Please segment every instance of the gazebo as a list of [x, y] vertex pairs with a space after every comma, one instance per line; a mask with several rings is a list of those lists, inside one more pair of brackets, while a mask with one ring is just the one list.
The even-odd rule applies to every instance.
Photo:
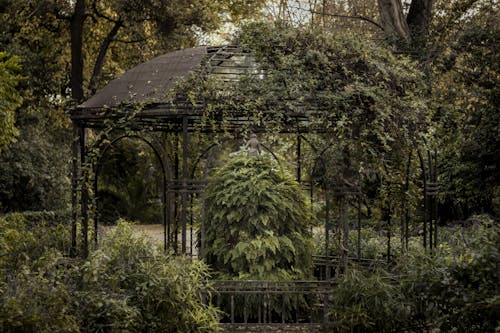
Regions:
[[[315, 149], [307, 140], [306, 134], [325, 132], [330, 125], [326, 119], [323, 123], [309, 121], [322, 110], [300, 107], [300, 101], [293, 101], [297, 107], [289, 109], [284, 105], [280, 107], [284, 116], [279, 118], [273, 117], [270, 110], [261, 110], [264, 116], [257, 119], [251, 114], [233, 111], [212, 115], [212, 123], [207, 123], [204, 118], [204, 101], [192, 101], [179, 87], [187, 77], [208, 77], [217, 82], [237, 82], [243, 77], [251, 76], [265, 80], [265, 74], [251, 53], [239, 46], [195, 47], [168, 53], [136, 66], [108, 84], [89, 99], [72, 110], [73, 134], [72, 157], [73, 164], [72, 191], [72, 253], [76, 254], [78, 238], [83, 258], [88, 255], [90, 233], [89, 222], [93, 221], [93, 237], [96, 242], [99, 217], [96, 209], [90, 209], [96, 198], [101, 159], [111, 146], [124, 138], [131, 137], [144, 141], [154, 152], [161, 166], [162, 190], [163, 239], [165, 251], [174, 248], [184, 255], [187, 251], [189, 197], [196, 193], [203, 197], [205, 183], [204, 179], [194, 179], [194, 167], [213, 146], [208, 146], [200, 156], [188, 156], [188, 147], [191, 135], [208, 134], [223, 130], [239, 136], [246, 132], [263, 133], [269, 131], [265, 118], [280, 122], [278, 127], [280, 132], [296, 137], [296, 179], [310, 191], [312, 199], [315, 183], [311, 175], [306, 179], [302, 175], [302, 145], [308, 144]], [[428, 236], [431, 249], [436, 239], [437, 206], [435, 202], [437, 187], [435, 163], [436, 157], [429, 153], [427, 157], [420, 154], [424, 191], [424, 246]], [[332, 229], [328, 195], [358, 197], [361, 192], [360, 188], [338, 183], [324, 184], [326, 214], [324, 227], [326, 247], [325, 255], [328, 255], [329, 235]], [[180, 170], [174, 171], [158, 136], [162, 133], [170, 133], [178, 137], [181, 143], [179, 152]], [[361, 219], [357, 218], [359, 258]], [[203, 252], [203, 219], [202, 215], [200, 254]], [[324, 163], [321, 152], [317, 152], [315, 163]], [[179, 212], [178, 221], [173, 221], [172, 208]], [[81, 222], [81, 238], [77, 233], [77, 221]], [[94, 131], [91, 139], [87, 134], [88, 129]], [[179, 234], [171, 227], [175, 224], [180, 230]], [[406, 237], [408, 237], [408, 220], [406, 220]], [[181, 200], [171, 200], [173, 195]], [[180, 235], [180, 247], [176, 242]]]

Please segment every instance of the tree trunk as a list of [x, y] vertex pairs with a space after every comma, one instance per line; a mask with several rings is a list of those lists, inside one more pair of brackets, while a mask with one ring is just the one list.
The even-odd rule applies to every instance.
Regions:
[[408, 15], [406, 21], [407, 21], [415, 48], [420, 48], [425, 46], [427, 39], [427, 34], [429, 25], [431, 20], [433, 0], [413, 0], [411, 3]]
[[426, 34], [428, 30], [429, 22], [430, 24], [432, 10], [433, 0], [413, 0], [411, 3], [408, 15], [407, 16], [407, 22], [411, 32], [413, 36], [420, 34]]
[[400, 40], [407, 42], [411, 40], [410, 34], [410, 30], [408, 26], [407, 22], [404, 16], [402, 7], [401, 0], [378, 0], [378, 4], [382, 26], [387, 36]]
[[83, 41], [83, 29], [85, 17], [85, 9], [86, 7], [85, 0], [77, 0], [75, 6], [74, 12], [70, 20], [71, 32], [71, 94], [74, 101], [79, 102], [83, 101], [84, 97], [83, 86], [83, 55], [82, 51]]

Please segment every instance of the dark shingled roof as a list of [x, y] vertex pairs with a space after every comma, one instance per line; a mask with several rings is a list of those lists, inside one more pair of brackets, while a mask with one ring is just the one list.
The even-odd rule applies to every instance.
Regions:
[[[210, 77], [222, 83], [238, 82], [243, 75], [250, 75], [260, 79], [265, 79], [264, 71], [250, 51], [239, 45], [197, 47], [171, 52], [134, 67], [101, 89], [92, 97], [71, 111], [71, 120], [84, 128], [99, 128], [106, 125], [105, 120], [120, 121], [125, 114], [133, 115], [134, 126], [145, 127], [167, 132], [182, 132], [187, 118], [188, 131], [197, 131], [214, 132], [217, 128], [237, 132], [249, 126], [255, 131], [266, 131], [264, 124], [257, 124], [253, 116], [239, 110], [225, 114], [212, 115], [219, 121], [224, 121], [226, 125], [218, 127], [203, 122], [204, 108], [201, 103], [194, 104], [188, 100], [183, 92], [177, 93], [173, 101], [169, 100], [169, 93], [179, 80], [193, 72], [204, 77]], [[284, 102], [277, 106], [283, 112], [277, 112], [272, 108], [261, 110], [271, 119], [277, 115], [287, 113], [286, 119], [268, 120], [283, 123], [282, 132], [310, 132], [312, 127], [308, 119], [312, 110], [301, 110], [301, 106], [298, 102], [296, 110], [289, 109]], [[135, 110], [130, 106], [145, 103], [138, 113], [126, 113]], [[326, 126], [320, 125], [314, 131], [324, 130]]]
[[168, 90], [172, 88], [177, 80], [200, 66], [207, 53], [207, 47], [196, 47], [172, 52], [155, 58], [139, 65], [131, 69], [118, 78], [112, 81], [98, 92], [92, 97], [80, 105], [79, 108], [99, 108], [116, 106], [123, 102], [139, 102], [153, 99], [157, 102], [164, 102], [161, 97], [165, 97]]

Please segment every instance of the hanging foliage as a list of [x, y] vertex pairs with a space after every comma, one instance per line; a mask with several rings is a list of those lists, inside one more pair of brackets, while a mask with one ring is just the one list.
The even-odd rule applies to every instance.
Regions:
[[[323, 30], [301, 29], [284, 25], [250, 24], [241, 31], [235, 42], [248, 52], [248, 62], [253, 64], [236, 80], [218, 81], [208, 67], [207, 75], [194, 75], [185, 80], [171, 96], [185, 98], [195, 110], [202, 110], [203, 114], [201, 129], [208, 129], [220, 133], [243, 132], [258, 128], [270, 133], [303, 131], [318, 138], [316, 149], [322, 162], [316, 173], [321, 175], [323, 182], [340, 186], [370, 188], [383, 207], [392, 204], [391, 209], [403, 212], [403, 201], [419, 195], [415, 185], [416, 172], [418, 159], [414, 157], [418, 148], [425, 150], [427, 145], [433, 143], [433, 133], [429, 129], [432, 116], [427, 99], [428, 93], [422, 72], [410, 58], [395, 54], [389, 47], [378, 45], [371, 40], [346, 33], [340, 34]], [[243, 119], [247, 126], [236, 127], [233, 119]]]
[[194, 75], [178, 86], [174, 97], [184, 96], [195, 108], [203, 108], [205, 125], [220, 132], [234, 131], [233, 117], [247, 119], [250, 128], [255, 126], [265, 128], [267, 132], [293, 131], [300, 127], [306, 127], [308, 133], [323, 133], [323, 149], [331, 146], [332, 154], [339, 157], [345, 169], [335, 173], [347, 178], [349, 173], [366, 175], [368, 169], [384, 175], [392, 164], [404, 166], [411, 149], [422, 143], [430, 120], [426, 98], [426, 90], [422, 73], [409, 58], [395, 55], [389, 48], [379, 46], [368, 40], [347, 33], [337, 34], [322, 30], [308, 30], [278, 25], [252, 24], [245, 27], [235, 41], [245, 49], [255, 64], [236, 80], [221, 83], [212, 75]]

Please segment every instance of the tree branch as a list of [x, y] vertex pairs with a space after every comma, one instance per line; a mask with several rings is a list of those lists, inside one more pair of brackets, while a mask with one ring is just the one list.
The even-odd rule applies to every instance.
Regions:
[[121, 22], [120, 17], [119, 19], [115, 19], [108, 16], [100, 12], [98, 8], [97, 9], [96, 1], [95, 1], [93, 2], [92, 3], [92, 7], [93, 11], [96, 15], [96, 16], [106, 20], [112, 22], [116, 24], [119, 22]]
[[113, 39], [113, 42], [129, 44], [139, 43], [147, 40], [147, 38], [140, 38], [142, 39], [131, 40], [117, 39]]
[[370, 18], [359, 15], [343, 15], [339, 14], [325, 13], [312, 10], [311, 13], [313, 14], [317, 14], [332, 17], [344, 18], [349, 19], [356, 19], [365, 21], [370, 23], [374, 25], [383, 31], [383, 27], [378, 23]]
[[113, 27], [104, 40], [101, 45], [98, 56], [97, 56], [95, 64], [94, 63], [93, 73], [89, 83], [89, 89], [93, 95], [95, 93], [98, 79], [101, 73], [104, 63], [105, 57], [110, 45], [114, 40], [114, 38], [117, 34], [120, 29], [123, 25], [122, 21], [119, 20], [115, 22]]
[[294, 6], [290, 6], [290, 8], [296, 9], [304, 11], [308, 11], [312, 14], [316, 14], [324, 16], [343, 18], [349, 19], [353, 19], [362, 20], [370, 23], [383, 31], [383, 27], [378, 23], [372, 19], [369, 18], [364, 16], [358, 15], [346, 15], [329, 13], [322, 11], [321, 12], [313, 10], [312, 8], [308, 9], [303, 8]]

